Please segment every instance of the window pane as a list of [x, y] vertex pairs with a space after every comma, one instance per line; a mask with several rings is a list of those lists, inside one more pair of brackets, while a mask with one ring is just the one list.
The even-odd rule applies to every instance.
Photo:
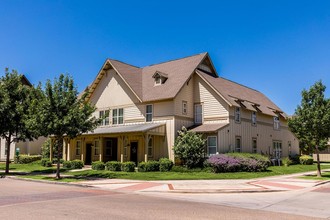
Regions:
[[146, 113], [152, 113], [152, 105], [147, 105], [146, 108]]
[[216, 146], [217, 145], [216, 142], [216, 137], [208, 137], [208, 146]]
[[119, 116], [123, 117], [123, 108], [120, 108], [119, 111]]
[[112, 110], [113, 116], [114, 117], [118, 116], [117, 115], [117, 109], [114, 109]]
[[118, 117], [118, 124], [123, 124], [123, 117]]
[[209, 155], [217, 154], [216, 153], [216, 147], [210, 147], [208, 148], [209, 152], [208, 151]]

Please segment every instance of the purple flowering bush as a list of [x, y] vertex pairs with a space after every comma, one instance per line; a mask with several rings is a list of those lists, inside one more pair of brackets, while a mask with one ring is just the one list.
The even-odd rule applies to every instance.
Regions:
[[217, 173], [226, 172], [255, 172], [266, 171], [269, 165], [269, 161], [267, 157], [259, 156], [255, 156], [255, 154], [240, 154], [237, 153], [233, 154], [220, 154], [211, 156], [206, 162], [206, 165], [212, 168], [213, 172]]

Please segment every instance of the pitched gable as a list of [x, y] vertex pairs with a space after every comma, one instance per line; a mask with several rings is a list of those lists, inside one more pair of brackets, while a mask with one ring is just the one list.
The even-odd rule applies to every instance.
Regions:
[[275, 112], [283, 113], [283, 111], [269, 99], [265, 95], [258, 91], [239, 84], [221, 77], [214, 77], [208, 74], [198, 70], [195, 72], [214, 88], [225, 101], [232, 106], [238, 106], [238, 108], [242, 104], [248, 108], [252, 108], [265, 114], [275, 116]]
[[[143, 101], [151, 101], [169, 99], [174, 98], [178, 93], [184, 84], [194, 72], [197, 67], [203, 60], [208, 53], [203, 53], [193, 56], [184, 58], [163, 63], [149, 66], [143, 68], [142, 73], [142, 81]], [[160, 86], [154, 86], [154, 78], [152, 77], [157, 71], [162, 73], [166, 73], [167, 77], [166, 83], [165, 83]]]

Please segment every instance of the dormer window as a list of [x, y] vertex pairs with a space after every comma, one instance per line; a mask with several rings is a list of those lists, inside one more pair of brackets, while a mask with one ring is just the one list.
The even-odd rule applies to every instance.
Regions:
[[156, 87], [157, 86], [165, 83], [168, 78], [167, 74], [157, 71], [156, 71], [154, 75], [153, 74], [154, 81], [155, 79], [154, 83]]

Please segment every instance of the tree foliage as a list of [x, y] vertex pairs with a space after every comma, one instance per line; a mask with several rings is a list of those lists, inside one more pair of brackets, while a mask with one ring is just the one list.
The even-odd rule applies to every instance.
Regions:
[[179, 134], [175, 141], [174, 148], [173, 148], [175, 156], [177, 157], [189, 168], [199, 167], [202, 166], [205, 159], [205, 144], [206, 140], [202, 138], [202, 134], [196, 134], [195, 132], [189, 131], [184, 127], [183, 127], [181, 131], [178, 132]]
[[61, 74], [58, 79], [55, 79], [52, 84], [50, 80], [48, 80], [45, 86], [43, 93], [38, 94], [40, 98], [39, 102], [32, 107], [37, 113], [31, 122], [31, 129], [40, 131], [43, 136], [53, 136], [54, 140], [54, 151], [58, 153], [56, 154], [57, 162], [57, 168], [56, 177], [60, 179], [60, 162], [63, 146], [63, 141], [65, 136], [73, 138], [85, 132], [94, 130], [99, 122], [100, 121], [91, 115], [95, 111], [95, 107], [88, 102], [85, 101], [86, 94], [81, 97], [83, 98], [78, 98], [78, 93], [73, 80], [70, 76]]
[[321, 173], [319, 157], [319, 151], [327, 145], [325, 144], [330, 137], [330, 100], [324, 96], [326, 87], [321, 81], [317, 81], [309, 90], [302, 90], [302, 99], [301, 103], [297, 108], [293, 117], [289, 121], [289, 126], [291, 130], [295, 133], [302, 143], [303, 147], [307, 148], [313, 152], [317, 154], [318, 171], [316, 175], [321, 176]]
[[13, 69], [11, 73], [6, 68], [5, 74], [0, 80], [0, 136], [6, 140], [6, 146], [5, 146], [7, 154], [6, 157], [6, 173], [9, 173], [10, 150], [10, 146], [12, 142], [17, 142], [27, 140], [31, 140], [38, 136], [35, 132], [29, 129], [27, 125], [27, 121], [29, 117], [29, 110], [31, 95], [34, 89], [33, 87], [24, 83], [22, 75], [18, 74], [18, 72]]

